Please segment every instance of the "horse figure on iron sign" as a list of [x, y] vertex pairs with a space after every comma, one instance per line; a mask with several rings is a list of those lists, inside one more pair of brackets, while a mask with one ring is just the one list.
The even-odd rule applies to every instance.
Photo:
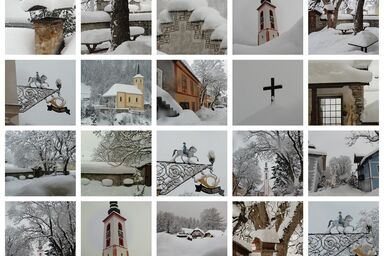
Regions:
[[28, 81], [28, 85], [32, 87], [34, 86], [38, 88], [42, 88], [43, 86], [45, 87], [49, 87], [49, 84], [45, 81], [47, 80], [47, 76], [45, 75], [41, 75], [41, 77], [37, 71], [35, 77], [29, 77]]
[[[348, 227], [352, 227], [352, 231], [354, 231], [354, 227], [350, 224], [353, 220], [353, 217], [350, 215], [346, 215], [345, 218], [342, 218], [341, 212], [339, 212], [339, 215], [337, 220], [330, 220], [328, 226], [328, 233], [331, 233], [332, 229], [337, 228], [335, 229], [339, 232], [337, 233], [346, 233], [345, 230]], [[342, 229], [342, 232], [340, 232], [339, 227], [343, 228]]]
[[[190, 163], [190, 159], [192, 158], [196, 158], [197, 161], [199, 161], [198, 157], [194, 155], [197, 151], [197, 149], [193, 146], [191, 146], [188, 150], [184, 141], [183, 145], [183, 149], [179, 150], [175, 149], [172, 156], [171, 162], [176, 162], [176, 158], [179, 157], [183, 162], [184, 163]], [[183, 157], [185, 157], [187, 158], [187, 162], [185, 161]]]

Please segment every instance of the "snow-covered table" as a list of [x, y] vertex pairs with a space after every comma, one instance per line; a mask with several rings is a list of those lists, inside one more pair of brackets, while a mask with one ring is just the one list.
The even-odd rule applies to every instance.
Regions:
[[377, 36], [371, 32], [367, 31], [362, 31], [358, 33], [353, 37], [351, 39], [348, 43], [348, 45], [359, 47], [360, 47], [361, 51], [367, 53], [367, 48], [378, 42], [379, 40]]
[[[97, 29], [89, 30], [81, 32], [81, 44], [86, 46], [89, 52], [90, 53], [94, 53], [99, 51], [106, 50], [105, 48], [96, 50], [97, 46], [103, 43], [112, 41], [111, 40], [111, 29], [109, 28], [106, 28], [102, 29]], [[130, 41], [135, 41], [139, 36], [143, 35], [145, 31], [144, 28], [137, 26], [131, 26], [130, 29]]]
[[[341, 23], [336, 26], [336, 29], [342, 32], [342, 34], [346, 34], [349, 30], [351, 33], [354, 29], [354, 23]], [[363, 24], [363, 30], [366, 30], [364, 29], [370, 26], [370, 24], [366, 22], [365, 22]]]

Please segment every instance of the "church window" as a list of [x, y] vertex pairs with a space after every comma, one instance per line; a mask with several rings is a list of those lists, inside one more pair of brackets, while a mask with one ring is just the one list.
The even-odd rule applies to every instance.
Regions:
[[319, 111], [320, 116], [320, 120], [323, 125], [341, 125], [342, 123], [342, 97], [320, 97], [319, 100], [319, 105], [320, 113]]
[[261, 11], [260, 16], [260, 30], [263, 30], [264, 28], [264, 11]]
[[122, 97], [120, 95], [119, 99], [120, 97], [120, 102], [122, 102]]
[[123, 238], [119, 238], [119, 244], [120, 246], [124, 246]]
[[272, 30], [273, 29], [275, 29], [275, 25], [273, 12], [271, 9], [269, 12], [270, 16], [270, 21]]
[[106, 247], [110, 246], [110, 239], [106, 239]]
[[121, 230], [122, 230], [122, 224], [120, 223], [118, 223], [118, 229]]
[[128, 98], [128, 102], [131, 102], [131, 98], [129, 96]]

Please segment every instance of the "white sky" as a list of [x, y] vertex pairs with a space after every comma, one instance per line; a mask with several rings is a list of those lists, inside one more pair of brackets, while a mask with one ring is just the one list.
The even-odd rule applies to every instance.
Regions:
[[345, 136], [346, 137], [351, 134], [349, 131], [309, 131], [308, 134], [309, 138], [309, 142], [315, 146], [317, 150], [322, 151], [327, 153], [327, 164], [332, 157], [338, 157], [342, 155], [349, 156], [353, 162], [354, 153], [364, 155], [370, 153], [378, 147], [378, 143], [374, 143], [370, 144], [368, 143], [364, 143], [360, 140], [354, 145], [349, 148], [346, 144]]
[[[208, 158], [207, 156], [209, 151], [212, 150], [215, 152], [216, 160], [213, 167], [213, 173], [217, 175], [220, 179], [220, 185], [227, 195], [227, 164], [227, 140], [226, 133], [222, 131], [158, 131], [157, 158], [160, 161], [168, 161], [172, 159], [173, 149], [182, 149], [183, 143], [185, 141], [188, 149], [191, 146], [195, 146], [197, 150], [196, 156], [200, 159], [199, 163], [209, 164]], [[169, 194], [170, 195], [180, 195], [186, 192], [191, 192], [195, 191], [195, 187], [193, 179], [190, 179]], [[204, 196], [212, 196], [201, 192], [199, 195]], [[181, 161], [178, 157], [177, 161]], [[194, 162], [196, 159], [192, 159]]]
[[309, 222], [308, 229], [309, 233], [317, 233], [326, 232], [328, 224], [330, 220], [336, 220], [338, 217], [338, 212], [341, 211], [343, 217], [349, 214], [354, 218], [351, 224], [355, 226], [362, 215], [359, 214], [361, 210], [369, 210], [378, 207], [378, 202], [309, 202]]
[[200, 213], [205, 209], [212, 208], [216, 208], [221, 214], [225, 222], [227, 221], [227, 213], [226, 215], [227, 207], [226, 202], [158, 202], [157, 207], [157, 211], [167, 211], [172, 213], [178, 216], [182, 216], [187, 218], [191, 217], [199, 219], [200, 217]]
[[[228, 0], [207, 0], [209, 8], [210, 7], [212, 7], [219, 11], [221, 15], [222, 16], [226, 18], [227, 16], [227, 1], [230, 1]], [[158, 14], [163, 10], [166, 8], [167, 4], [170, 0], [157, 0], [157, 12]], [[192, 0], [191, 0], [189, 1], [194, 1]]]
[[[302, 61], [294, 61], [290, 60], [286, 61], [280, 60], [275, 61], [265, 60], [242, 60], [233, 62], [233, 119], [235, 124], [245, 123], [257, 125], [268, 124], [297, 124], [302, 123], [303, 112], [302, 107], [303, 98]], [[272, 77], [275, 77], [275, 85], [282, 85], [284, 88], [275, 90], [275, 99], [274, 106], [271, 105], [271, 95], [270, 91], [263, 91], [263, 86], [270, 86]], [[261, 116], [256, 121], [249, 117], [258, 112]], [[274, 116], [278, 116], [272, 121], [263, 121], [269, 118], [273, 119]], [[283, 115], [283, 119], [278, 117]]]
[[62, 82], [61, 96], [66, 100], [66, 106], [71, 110], [71, 115], [64, 113], [57, 113], [53, 111], [47, 111], [47, 104], [45, 100], [42, 101], [24, 113], [19, 115], [19, 121], [20, 125], [25, 125], [29, 124], [34, 125], [74, 125], [76, 120], [76, 94], [75, 87], [76, 83], [75, 76], [75, 61], [63, 60], [55, 61], [57, 60], [16, 60], [17, 84], [20, 85], [27, 85], [29, 77], [35, 77], [37, 71], [41, 75], [46, 75], [48, 79], [47, 80], [50, 89], [57, 89], [55, 82], [59, 78]]
[[[261, 0], [233, 0], [233, 37], [234, 43], [253, 44], [257, 43], [258, 29], [258, 13], [257, 9], [260, 5]], [[276, 6], [276, 18], [280, 35], [290, 29], [303, 15], [303, 9], [302, 11], [303, 4], [302, 0], [272, 0], [271, 3]]]
[[81, 134], [81, 156], [82, 160], [92, 160], [90, 159], [94, 151], [101, 141], [101, 138], [97, 137], [92, 131], [82, 131]]
[[[127, 219], [125, 224], [126, 228], [126, 236], [129, 253], [130, 255], [151, 256], [151, 202], [118, 202], [119, 208], [123, 217]], [[102, 220], [108, 216], [109, 202], [82, 202], [81, 207], [82, 214], [81, 219], [81, 238], [82, 256], [93, 256], [102, 254], [103, 244], [103, 230], [104, 226]]]

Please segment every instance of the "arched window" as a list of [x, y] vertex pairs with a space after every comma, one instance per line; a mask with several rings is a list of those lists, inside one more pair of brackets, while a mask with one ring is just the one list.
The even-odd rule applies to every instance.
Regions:
[[260, 30], [263, 30], [264, 28], [264, 13], [265, 12], [261, 11], [260, 16]]
[[270, 20], [272, 30], [273, 29], [275, 29], [274, 15], [272, 10], [269, 10]]
[[106, 247], [110, 246], [110, 223], [108, 223], [106, 229]]
[[121, 230], [122, 230], [122, 224], [120, 223], [118, 223], [118, 229]]
[[108, 224], [106, 230], [109, 231], [110, 229], [110, 224]]

